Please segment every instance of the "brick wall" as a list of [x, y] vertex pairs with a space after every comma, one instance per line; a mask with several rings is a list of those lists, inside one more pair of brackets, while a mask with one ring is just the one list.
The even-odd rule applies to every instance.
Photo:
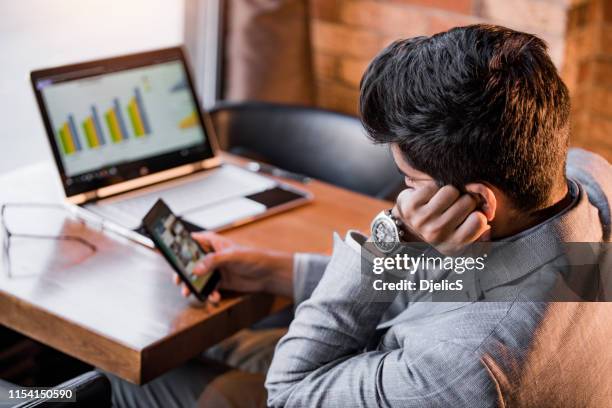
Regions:
[[612, 163], [612, 0], [583, 0], [574, 2], [568, 13], [566, 52], [563, 74], [572, 96], [572, 144], [584, 147], [600, 153]]
[[568, 0], [310, 0], [311, 35], [312, 41], [317, 104], [322, 107], [352, 114], [357, 113], [358, 85], [365, 68], [374, 55], [393, 40], [420, 35], [430, 35], [456, 26], [481, 22], [494, 23], [537, 34], [547, 41], [554, 61], [561, 69], [564, 55], [564, 41]]

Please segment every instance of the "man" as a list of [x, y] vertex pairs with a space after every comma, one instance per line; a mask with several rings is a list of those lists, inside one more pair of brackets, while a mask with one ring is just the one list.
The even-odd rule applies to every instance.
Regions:
[[[521, 265], [498, 274], [479, 276], [481, 293], [485, 295], [527, 280], [559, 258], [557, 243], [610, 241], [610, 199], [612, 192], [612, 170], [604, 159], [581, 150], [567, 153], [569, 129], [569, 95], [539, 38], [500, 27], [475, 24], [434, 35], [395, 42], [380, 53], [369, 66], [361, 82], [361, 118], [373, 141], [389, 144], [399, 170], [405, 175], [406, 188], [399, 196], [391, 214], [381, 214], [377, 220], [390, 219], [406, 242], [424, 241], [443, 254], [456, 254], [472, 243], [487, 241], [510, 243]], [[286, 254], [240, 247], [215, 234], [196, 234], [202, 245], [217, 249], [199, 267], [199, 274], [221, 269], [221, 287], [248, 292], [257, 291], [294, 296], [295, 318], [277, 347], [265, 381], [268, 406], [316, 406], [485, 407], [497, 405], [497, 392], [483, 359], [500, 349], [526, 350], [547, 304], [520, 300], [497, 302], [417, 302], [405, 291], [388, 298], [372, 293], [369, 279], [361, 279], [365, 237], [352, 231], [343, 239], [335, 237], [333, 256]], [[251, 397], [263, 399], [262, 386], [263, 377], [235, 374], [204, 375], [205, 366], [178, 370], [138, 391], [126, 391], [121, 384], [115, 384], [116, 401], [130, 402], [128, 395], [158, 400], [170, 386], [176, 387], [171, 394], [189, 393], [190, 399], [174, 399], [175, 403], [222, 401], [225, 405], [252, 403]]]

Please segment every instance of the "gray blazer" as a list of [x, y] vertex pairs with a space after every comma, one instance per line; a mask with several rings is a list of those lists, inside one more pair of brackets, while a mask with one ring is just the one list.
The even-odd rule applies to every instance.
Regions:
[[[543, 303], [514, 301], [510, 302], [458, 302], [450, 303], [414, 302], [402, 293], [392, 300], [384, 301], [374, 297], [367, 280], [359, 279], [361, 258], [351, 239], [342, 240], [336, 234], [332, 258], [308, 254], [296, 256], [294, 275], [296, 314], [287, 334], [278, 344], [266, 381], [269, 406], [340, 407], [489, 407], [497, 404], [495, 388], [481, 360], [483, 353], [495, 354], [500, 345], [521, 352], [528, 348], [534, 332], [547, 306]], [[567, 173], [574, 196], [574, 204], [561, 214], [513, 238], [516, 254], [522, 258], [520, 271], [502, 274], [502, 278], [482, 290], [503, 286], [550, 263], [557, 255], [555, 242], [610, 242], [610, 206], [612, 195], [612, 168], [600, 157], [581, 150], [572, 150], [569, 155]]]

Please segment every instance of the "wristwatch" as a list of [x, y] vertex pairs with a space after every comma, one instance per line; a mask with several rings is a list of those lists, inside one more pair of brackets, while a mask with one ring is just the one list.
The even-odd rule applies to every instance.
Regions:
[[402, 221], [395, 217], [390, 209], [381, 211], [374, 219], [371, 224], [371, 237], [376, 247], [377, 248], [384, 253], [392, 252], [398, 245], [404, 235], [404, 231], [402, 229]]

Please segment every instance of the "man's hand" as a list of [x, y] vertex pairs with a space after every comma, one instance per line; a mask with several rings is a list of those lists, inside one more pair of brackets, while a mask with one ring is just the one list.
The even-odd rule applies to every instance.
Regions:
[[[211, 273], [215, 270], [219, 270], [221, 276], [219, 288], [248, 293], [261, 292], [290, 297], [293, 295], [293, 254], [254, 248], [239, 245], [227, 238], [212, 232], [193, 233], [193, 238], [207, 251], [214, 251], [207, 254], [205, 258], [194, 268], [194, 275], [205, 275]], [[190, 292], [186, 285], [182, 284], [179, 276], [175, 275], [174, 280], [177, 285], [182, 285], [182, 295], [188, 297]], [[219, 291], [215, 290], [207, 299], [212, 303], [218, 303], [220, 299]]]
[[421, 187], [402, 191], [398, 197], [396, 205], [393, 209], [393, 214], [401, 220], [409, 230], [409, 236], [404, 239], [410, 241], [424, 241], [435, 247], [440, 253], [450, 255], [461, 252], [466, 245], [481, 240], [488, 240], [491, 228], [484, 213], [478, 210], [479, 201], [472, 195], [466, 193], [462, 194], [457, 188], [449, 185], [439, 188], [433, 181]]

